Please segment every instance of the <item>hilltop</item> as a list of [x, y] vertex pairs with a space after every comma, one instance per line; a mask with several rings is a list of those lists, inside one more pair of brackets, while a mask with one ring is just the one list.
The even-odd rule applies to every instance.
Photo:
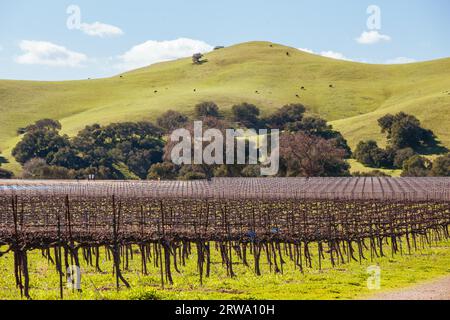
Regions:
[[[433, 130], [445, 146], [450, 147], [450, 58], [426, 62], [403, 65], [373, 65], [330, 59], [269, 42], [249, 42], [214, 51], [205, 55], [207, 62], [195, 66], [190, 58], [156, 64], [109, 78], [77, 81], [48, 82], [0, 80], [0, 149], [7, 158], [18, 139], [16, 130], [42, 118], [53, 118], [61, 121], [64, 133], [74, 134], [88, 124], [143, 120], [153, 120], [170, 108], [190, 114], [197, 102], [208, 100], [215, 101], [226, 113], [234, 103], [247, 102], [256, 104], [266, 114], [287, 103], [304, 103], [309, 113], [316, 114], [330, 121], [336, 129], [342, 132], [352, 148], [362, 139], [375, 139], [383, 145], [385, 140], [377, 125], [377, 119], [387, 113], [406, 112], [417, 116], [425, 127]], [[12, 163], [5, 167], [17, 169], [16, 164]]]

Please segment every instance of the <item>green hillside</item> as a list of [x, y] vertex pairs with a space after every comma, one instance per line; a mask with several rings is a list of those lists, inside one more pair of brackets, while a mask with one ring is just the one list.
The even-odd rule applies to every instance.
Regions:
[[[193, 65], [190, 58], [158, 64], [106, 79], [54, 82], [16, 81], [0, 80], [0, 148], [7, 157], [18, 138], [15, 130], [42, 118], [52, 118], [60, 120], [66, 133], [73, 134], [88, 124], [148, 119], [152, 120], [169, 108], [188, 113], [192, 112], [194, 105], [200, 101], [213, 100], [225, 111], [234, 104], [245, 101], [257, 104], [266, 114], [286, 103], [301, 102], [307, 106], [309, 112], [317, 114], [330, 121], [349, 141], [352, 148], [360, 139], [373, 138], [384, 141], [376, 122], [379, 117], [387, 113], [402, 111], [416, 115], [422, 121], [424, 126], [433, 129], [445, 145], [450, 147], [450, 134], [447, 129], [450, 124], [450, 59], [404, 65], [371, 65], [330, 59], [310, 54], [291, 48], [266, 42], [250, 42], [215, 51], [206, 55], [207, 62], [201, 65]], [[12, 163], [5, 168], [17, 169], [16, 164]]]

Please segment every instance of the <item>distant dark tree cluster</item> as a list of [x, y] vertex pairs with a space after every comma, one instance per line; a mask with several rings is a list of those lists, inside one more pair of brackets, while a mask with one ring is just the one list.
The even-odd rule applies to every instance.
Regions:
[[30, 125], [24, 128], [19, 128], [17, 131], [18, 134], [21, 135], [34, 130], [45, 129], [50, 129], [57, 130], [57, 131], [61, 130], [61, 125], [59, 121], [51, 119], [41, 119]]
[[[17, 144], [12, 153], [16, 160], [24, 166], [24, 176], [31, 178], [81, 178], [93, 174], [100, 179], [120, 179], [134, 177], [145, 178], [151, 165], [162, 160], [164, 144], [161, 130], [149, 122], [127, 123], [112, 124], [107, 126], [94, 125], [88, 126], [71, 139], [67, 136], [59, 133], [60, 126], [38, 126], [39, 121], [33, 126], [29, 127], [21, 141]], [[124, 172], [123, 167], [127, 168], [131, 172]]]
[[425, 158], [418, 155], [416, 155], [404, 161], [402, 176], [409, 177], [421, 177], [428, 176], [432, 167], [432, 165], [431, 161]]
[[34, 130], [44, 129], [53, 130], [57, 130], [57, 131], [62, 129], [62, 127], [59, 121], [51, 119], [44, 119], [36, 121], [34, 124], [28, 126], [24, 129], [28, 132]]
[[[304, 105], [300, 104], [289, 104], [281, 107], [271, 114], [266, 117], [261, 117], [261, 111], [257, 106], [246, 102], [234, 105], [231, 109], [231, 116], [226, 119], [215, 102], [206, 101], [196, 105], [194, 109], [194, 120], [216, 119], [225, 119], [228, 124], [227, 128], [231, 128], [233, 124], [242, 127], [250, 129], [278, 129], [282, 131], [297, 132], [302, 132], [328, 140], [333, 140], [336, 145], [346, 151], [346, 157], [351, 157], [351, 150], [346, 141], [340, 132], [333, 130], [332, 126], [328, 124], [326, 120], [313, 116], [305, 116], [306, 109]], [[167, 134], [176, 129], [183, 128], [188, 124], [189, 120], [187, 116], [175, 111], [169, 110], [157, 119], [157, 123]], [[211, 124], [213, 128], [215, 124]]]
[[415, 150], [419, 150], [425, 148], [434, 146], [436, 142], [434, 133], [430, 130], [421, 127], [420, 121], [415, 117], [402, 112], [395, 115], [388, 114], [378, 120], [378, 123], [382, 130], [382, 133], [386, 133], [389, 146], [397, 150], [407, 148], [411, 148]]
[[420, 177], [424, 176], [445, 177], [450, 177], [450, 152], [444, 155], [437, 158], [432, 162], [432, 161], [422, 156], [416, 155], [410, 158], [404, 162], [402, 176], [407, 177]]
[[403, 168], [404, 163], [409, 159], [418, 154], [413, 150], [414, 149], [407, 147], [409, 148], [400, 149], [395, 152], [395, 155], [393, 163], [395, 168]]
[[[336, 140], [332, 139], [327, 139], [305, 132], [300, 131], [296, 132], [290, 132], [286, 131], [281, 134], [280, 145], [280, 155], [281, 169], [279, 173], [280, 176], [302, 176], [306, 177], [321, 176], [349, 176], [349, 166], [345, 160], [347, 151], [339, 146]], [[176, 166], [169, 162], [171, 154], [176, 142], [169, 141], [165, 148], [165, 154], [164, 158], [166, 162], [162, 164], [154, 164], [149, 171], [148, 179], [173, 179], [188, 180], [205, 179], [213, 177], [255, 177], [260, 175], [260, 167], [256, 165], [190, 165]], [[214, 128], [224, 132], [225, 129], [230, 128], [230, 124], [224, 120], [212, 117], [208, 117], [203, 120], [204, 129], [209, 128]], [[192, 124], [188, 124], [185, 128], [193, 134], [193, 128]], [[193, 144], [191, 147], [193, 153]]]
[[346, 152], [344, 149], [337, 147], [333, 141], [301, 132], [291, 133], [287, 132], [281, 135], [280, 144], [280, 153], [283, 164], [283, 173], [287, 176], [317, 177], [338, 176], [349, 176], [349, 166], [345, 159]]
[[[34, 124], [27, 127], [25, 135], [12, 151], [12, 154], [16, 160], [18, 162], [23, 165], [28, 161], [35, 158], [47, 159], [48, 163], [51, 163], [55, 154], [61, 149], [68, 147], [70, 144], [68, 135], [60, 135], [59, 131], [62, 126], [56, 121], [47, 119], [38, 121]], [[51, 125], [41, 125], [45, 123]]]
[[208, 101], [206, 102], [202, 102], [196, 105], [195, 108], [195, 115], [197, 119], [201, 119], [207, 117], [220, 117], [219, 108], [216, 103]]
[[288, 130], [295, 132], [305, 132], [311, 135], [319, 137], [328, 140], [333, 140], [337, 146], [345, 151], [345, 157], [350, 158], [352, 154], [351, 148], [349, 146], [346, 140], [340, 132], [333, 130], [333, 127], [326, 122], [326, 120], [317, 117], [311, 116], [313, 117], [305, 117], [299, 122], [293, 125], [288, 125]]
[[[164, 149], [164, 160], [167, 161], [163, 164], [156, 164], [150, 168], [148, 179], [164, 179], [170, 177], [175, 177], [180, 180], [189, 180], [208, 179], [214, 177], [224, 177], [222, 176], [234, 177], [241, 176], [241, 172], [246, 165], [236, 165], [204, 164], [175, 166], [170, 162], [173, 148], [177, 145], [177, 141], [168, 141]], [[226, 135], [225, 131], [233, 126], [228, 121], [210, 116], [202, 118], [203, 130], [213, 128], [222, 132], [223, 136]], [[191, 137], [194, 136], [194, 128], [193, 123], [187, 123], [184, 128], [190, 133]], [[194, 142], [192, 139], [191, 144], [191, 154], [194, 154]], [[223, 156], [225, 159], [226, 144], [225, 146], [226, 141], [224, 139], [223, 152]], [[210, 143], [204, 142], [203, 141], [203, 147]]]
[[157, 163], [153, 165], [152, 166], [149, 170], [147, 177], [148, 180], [174, 180], [178, 177], [179, 167], [175, 165], [171, 162], [165, 162], [161, 163]]
[[290, 104], [285, 106], [284, 106], [263, 120], [266, 125], [271, 128], [278, 129], [290, 132], [301, 132], [328, 140], [333, 140], [336, 146], [344, 150], [346, 159], [350, 157], [352, 153], [348, 144], [340, 132], [333, 130], [332, 126], [328, 124], [326, 120], [315, 116], [305, 116], [306, 108], [301, 104]]
[[375, 168], [391, 168], [395, 157], [395, 151], [391, 149], [383, 149], [379, 147], [376, 141], [370, 140], [364, 142], [362, 141], [358, 144], [353, 154], [356, 160], [367, 166]]
[[53, 166], [48, 164], [45, 159], [37, 158], [33, 158], [24, 164], [23, 168], [22, 177], [26, 179], [73, 179], [77, 177], [77, 174], [75, 170], [68, 169], [64, 167], [58, 166]]
[[11, 179], [13, 177], [13, 173], [10, 171], [0, 168], [0, 179]]
[[145, 178], [150, 167], [153, 163], [161, 162], [163, 153], [164, 144], [161, 130], [149, 122], [139, 122], [135, 123], [129, 122], [127, 123], [116, 123], [103, 127], [99, 125], [88, 126], [77, 135], [73, 140], [73, 148], [82, 155], [81, 159], [84, 163], [84, 168], [87, 165], [99, 168], [104, 167], [111, 171], [111, 174], [120, 176], [116, 165], [121, 164], [125, 164], [131, 172], [141, 178]]
[[[434, 134], [432, 131], [421, 127], [421, 122], [415, 117], [401, 112], [395, 115], [386, 115], [378, 120], [382, 133], [386, 133], [387, 137], [387, 149], [380, 148], [375, 141], [371, 140], [367, 141], [361, 141], [358, 145], [353, 154], [354, 158], [364, 165], [375, 168], [403, 169], [403, 176], [409, 176], [448, 175], [448, 170], [442, 169], [431, 170], [434, 165], [429, 159], [419, 156], [419, 153], [429, 150], [445, 150], [445, 148], [439, 147]], [[445, 156], [435, 161], [437, 166], [442, 166]]]
[[439, 157], [433, 161], [433, 163], [430, 174], [432, 176], [450, 177], [450, 153], [446, 153], [448, 154]]
[[13, 173], [7, 170], [1, 168], [2, 164], [4, 164], [8, 163], [7, 159], [0, 155], [0, 179], [11, 179], [13, 177]]
[[2, 165], [8, 163], [7, 159], [5, 158], [0, 154], [0, 168], [1, 166]]
[[[254, 177], [260, 175], [260, 167], [256, 165], [175, 165], [170, 160], [171, 149], [177, 144], [166, 137], [176, 129], [185, 128], [193, 135], [193, 122], [188, 116], [173, 110], [168, 110], [158, 118], [155, 125], [149, 122], [135, 122], [117, 123], [104, 126], [97, 124], [87, 126], [74, 137], [70, 138], [60, 133], [61, 125], [57, 120], [43, 119], [23, 129], [24, 135], [13, 151], [13, 156], [23, 167], [23, 176], [27, 178], [62, 178], [66, 179], [83, 178], [94, 174], [97, 179], [178, 179], [183, 180], [206, 179], [213, 177]], [[259, 107], [249, 103], [236, 104], [231, 109], [231, 114], [222, 114], [215, 102], [206, 101], [195, 105], [193, 120], [201, 120], [205, 129], [210, 128], [219, 129], [225, 136], [225, 130], [233, 128], [264, 129], [280, 129], [282, 134], [281, 143], [281, 176], [348, 176], [348, 166], [344, 159], [352, 154], [345, 139], [324, 120], [317, 117], [305, 116], [306, 108], [300, 104], [287, 104], [266, 117], [262, 117]], [[247, 148], [251, 144], [246, 142]]]
[[266, 118], [265, 119], [265, 123], [271, 128], [283, 130], [289, 130], [289, 127], [293, 127], [301, 122], [307, 109], [301, 104], [290, 104], [282, 107]]
[[176, 129], [181, 128], [186, 125], [188, 121], [188, 117], [176, 111], [170, 110], [169, 110], [157, 119], [157, 125], [162, 129], [163, 129], [165, 133], [169, 133]]
[[232, 108], [233, 117], [232, 120], [237, 123], [238, 123], [247, 128], [260, 128], [260, 122], [259, 115], [260, 117], [260, 112], [259, 108], [252, 104], [246, 103], [241, 103], [243, 104], [234, 105]]

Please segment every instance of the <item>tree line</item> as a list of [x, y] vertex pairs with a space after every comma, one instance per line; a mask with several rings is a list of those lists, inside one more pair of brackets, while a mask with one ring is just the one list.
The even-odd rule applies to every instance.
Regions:
[[0, 175], [0, 179], [11, 179], [13, 177], [13, 173], [10, 171], [6, 170], [2, 168], [1, 167], [3, 164], [8, 163], [7, 159], [0, 155]]
[[[173, 110], [168, 110], [153, 123], [147, 121], [115, 123], [107, 125], [89, 124], [75, 136], [71, 137], [61, 133], [61, 125], [57, 120], [43, 119], [17, 131], [24, 136], [11, 152], [16, 161], [22, 165], [22, 177], [30, 179], [83, 179], [92, 175], [99, 179], [178, 179], [182, 180], [205, 179], [216, 177], [250, 177], [259, 176], [260, 170], [259, 165], [185, 165], [177, 166], [170, 161], [170, 156], [173, 145], [167, 137], [173, 130], [183, 128], [192, 131], [194, 120], [202, 120], [204, 129], [213, 128], [223, 131], [230, 128], [257, 129], [280, 129], [280, 170], [278, 175], [288, 177], [300, 176], [305, 177], [350, 176], [349, 166], [346, 160], [352, 156], [364, 165], [375, 168], [402, 168], [405, 176], [449, 176], [450, 158], [448, 154], [432, 162], [417, 154], [422, 150], [437, 148], [436, 138], [432, 131], [422, 128], [419, 120], [412, 116], [402, 113], [394, 116], [387, 115], [378, 121], [382, 131], [387, 134], [388, 147], [384, 149], [380, 148], [375, 141], [361, 141], [353, 154], [344, 137], [321, 117], [306, 115], [306, 108], [301, 104], [289, 104], [281, 107], [271, 114], [263, 117], [258, 106], [247, 103], [237, 104], [231, 108], [231, 115], [222, 113], [217, 104], [213, 102], [203, 102], [195, 105], [193, 117]], [[356, 176], [383, 176], [383, 172], [375, 170], [368, 173], [355, 173]], [[12, 178], [12, 173], [0, 168], [0, 178]], [[7, 160], [0, 156], [0, 166]]]
[[[383, 134], [386, 134], [387, 143], [385, 148], [379, 147], [376, 141], [372, 140], [364, 141], [359, 142], [353, 154], [354, 158], [364, 165], [374, 168], [398, 169], [402, 169], [402, 176], [450, 176], [450, 155], [447, 149], [441, 146], [434, 133], [430, 130], [422, 127], [420, 121], [412, 115], [401, 112], [395, 115], [388, 114], [382, 117], [378, 120], [378, 124]], [[442, 154], [443, 155], [432, 161], [420, 154]]]
[[[231, 116], [224, 116], [215, 102], [202, 102], [195, 106], [195, 112], [191, 118], [184, 114], [171, 110], [167, 111], [157, 119], [155, 124], [147, 121], [116, 123], [105, 125], [94, 124], [87, 126], [73, 138], [61, 133], [61, 124], [55, 119], [41, 119], [18, 132], [24, 136], [11, 152], [16, 161], [22, 165], [22, 177], [32, 179], [83, 179], [93, 174], [98, 179], [180, 179], [187, 180], [226, 176], [230, 177], [239, 176], [251, 177], [259, 175], [259, 167], [255, 165], [191, 165], [175, 166], [168, 158], [172, 147], [167, 137], [173, 130], [181, 128], [192, 129], [193, 120], [202, 120], [205, 128], [237, 128], [250, 129], [274, 128], [283, 130], [281, 137], [281, 165], [280, 176], [350, 176], [349, 167], [345, 159], [351, 156], [351, 151], [342, 135], [320, 118], [305, 115], [306, 109], [302, 104], [285, 105], [266, 117], [262, 117], [259, 108], [247, 102], [233, 106]], [[299, 152], [292, 152], [294, 148]]]

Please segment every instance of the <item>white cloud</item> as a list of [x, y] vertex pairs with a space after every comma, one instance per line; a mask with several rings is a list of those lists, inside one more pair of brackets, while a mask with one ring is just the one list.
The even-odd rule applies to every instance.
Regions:
[[306, 52], [312, 54], [314, 54], [314, 51], [310, 49], [306, 48], [298, 48], [298, 50]]
[[343, 54], [338, 52], [330, 51], [324, 51], [320, 53], [320, 55], [326, 57], [334, 59], [341, 60], [351, 61], [352, 60], [348, 58]]
[[418, 61], [412, 58], [402, 57], [398, 57], [396, 58], [387, 60], [386, 63], [389, 64], [404, 64], [417, 62]]
[[339, 60], [352, 61], [352, 60], [348, 58], [343, 54], [338, 52], [332, 51], [323, 51], [319, 53], [317, 53], [310, 49], [304, 48], [298, 48], [298, 50], [313, 54], [321, 55], [321, 56], [325, 57]]
[[160, 62], [173, 60], [191, 56], [195, 53], [205, 53], [213, 50], [212, 46], [202, 41], [185, 38], [179, 38], [179, 39], [167, 41], [153, 41], [151, 40], [135, 46], [119, 57], [119, 63], [115, 66], [124, 70], [130, 70]]
[[69, 50], [63, 46], [57, 45], [50, 42], [42, 41], [36, 41], [24, 40], [20, 42], [19, 46], [23, 53], [23, 54], [15, 58], [15, 61], [20, 64], [39, 65], [44, 65], [58, 67], [78, 67], [82, 66], [83, 62], [87, 61], [87, 55]]
[[381, 34], [377, 31], [364, 31], [359, 37], [355, 39], [358, 43], [363, 44], [375, 44], [381, 41], [388, 41], [392, 40], [390, 36]]
[[374, 61], [367, 61], [362, 59], [358, 59], [354, 60], [347, 57], [343, 54], [339, 52], [331, 51], [323, 51], [319, 53], [317, 53], [310, 49], [304, 48], [298, 48], [298, 50], [309, 53], [318, 55], [329, 58], [340, 60], [351, 61], [355, 61], [363, 63], [378, 64], [405, 64], [417, 62], [417, 60], [412, 58], [402, 57], [398, 57], [384, 61], [372, 62]]
[[116, 36], [120, 36], [124, 34], [124, 32], [118, 27], [111, 25], [98, 22], [97, 22], [89, 24], [90, 23], [81, 23], [79, 27], [79, 29], [89, 36], [108, 37]]

